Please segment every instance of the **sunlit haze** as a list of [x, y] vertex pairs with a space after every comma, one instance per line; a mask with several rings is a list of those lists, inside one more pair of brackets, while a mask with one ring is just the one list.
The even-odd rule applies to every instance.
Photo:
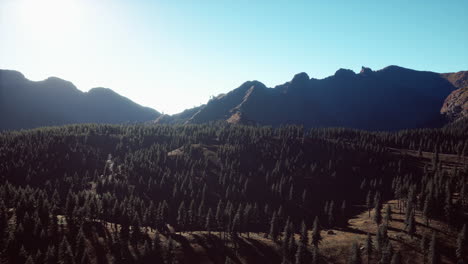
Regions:
[[209, 1], [168, 1], [78, 0], [0, 0], [0, 68], [20, 71], [30, 80], [42, 80], [50, 76], [56, 76], [74, 83], [78, 89], [86, 91], [94, 87], [108, 87], [142, 105], [170, 114], [207, 102], [210, 96], [229, 91], [248, 80], [260, 80], [270, 87], [289, 81], [295, 73], [306, 71], [311, 77], [321, 78], [331, 75], [339, 68], [348, 68], [358, 72], [362, 65], [377, 69], [390, 65], [440, 72], [468, 70], [468, 34], [461, 34], [468, 29], [468, 1], [311, 1]]

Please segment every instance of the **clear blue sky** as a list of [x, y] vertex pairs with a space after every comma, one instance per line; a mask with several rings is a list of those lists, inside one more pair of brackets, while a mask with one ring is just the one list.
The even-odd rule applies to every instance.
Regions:
[[339, 68], [348, 68], [358, 72], [362, 65], [377, 69], [390, 65], [440, 72], [468, 70], [468, 0], [431, 1], [377, 1], [326, 1], [310, 0], [302, 1], [202, 0], [198, 1], [84, 0], [0, 0], [0, 68], [19, 70], [32, 80], [41, 80], [53, 75], [71, 81], [84, 92], [93, 87], [108, 87], [141, 104], [168, 113], [175, 113], [206, 102], [210, 96], [229, 91], [247, 80], [260, 80], [270, 87], [290, 80], [295, 73], [306, 72], [312, 77], [321, 78], [331, 75]]

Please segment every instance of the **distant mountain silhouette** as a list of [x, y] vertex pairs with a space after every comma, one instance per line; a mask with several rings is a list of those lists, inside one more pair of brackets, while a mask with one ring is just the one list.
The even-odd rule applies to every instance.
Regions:
[[87, 92], [81, 92], [70, 82], [55, 77], [51, 77], [43, 81], [35, 82], [28, 80], [19, 72], [7, 70], [0, 70], [0, 130], [32, 128], [41, 126], [60, 125], [74, 123], [110, 123], [143, 122], [155, 119], [161, 115], [156, 111], [139, 105], [109, 89], [103, 88], [95, 88]]
[[269, 89], [259, 81], [249, 81], [230, 92], [216, 97], [195, 111], [190, 112], [193, 116], [182, 119], [167, 118], [159, 120], [161, 124], [170, 119], [172, 122], [201, 123], [219, 120], [224, 120], [231, 123], [242, 123], [278, 126], [284, 124], [301, 124], [307, 127], [346, 127], [373, 130], [394, 130], [425, 127], [435, 127], [442, 126], [445, 121], [445, 113], [441, 113], [441, 109], [447, 96], [457, 88], [451, 75], [445, 75], [432, 72], [418, 71], [396, 66], [390, 66], [375, 72], [365, 67], [357, 74], [350, 70], [340, 69], [332, 76], [320, 80], [311, 78], [305, 73], [299, 73], [289, 82]]

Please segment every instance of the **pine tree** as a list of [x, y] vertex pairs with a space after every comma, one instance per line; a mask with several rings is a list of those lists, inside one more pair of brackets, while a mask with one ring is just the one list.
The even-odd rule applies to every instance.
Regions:
[[79, 231], [76, 238], [75, 254], [78, 259], [81, 258], [82, 255], [85, 250], [86, 246], [86, 241], [84, 233], [82, 227], [80, 227]]
[[358, 245], [355, 241], [355, 243], [353, 243], [350, 256], [348, 262], [348, 264], [362, 264], [362, 259], [360, 250]]
[[347, 205], [346, 204], [346, 200], [343, 200], [341, 207], [341, 212], [340, 223], [342, 226], [346, 226], [347, 224], [347, 220], [346, 216], [347, 214], [346, 209]]
[[141, 227], [141, 222], [139, 217], [136, 213], [132, 221], [132, 233], [131, 235], [132, 239], [134, 242], [138, 242], [142, 236]]
[[402, 264], [402, 261], [401, 254], [398, 250], [393, 256], [391, 262], [391, 264]]
[[426, 222], [426, 225], [429, 226], [433, 211], [432, 195], [431, 193], [427, 195], [424, 203], [423, 214], [424, 218]]
[[365, 248], [367, 256], [367, 263], [370, 263], [370, 258], [374, 250], [374, 248], [372, 238], [370, 233], [367, 233], [367, 236], [365, 244]]
[[381, 212], [382, 206], [380, 202], [376, 202], [374, 210], [374, 221], [377, 225], [378, 227], [382, 222], [382, 217]]
[[301, 232], [300, 243], [301, 243], [305, 246], [303, 247], [307, 247], [308, 243], [308, 232], [307, 227], [305, 223], [305, 221], [302, 221], [301, 228]]
[[433, 233], [429, 248], [428, 260], [428, 264], [437, 264], [441, 263], [439, 253], [437, 250], [437, 244], [436, 237], [435, 233]]
[[416, 231], [416, 224], [415, 220], [414, 211], [410, 214], [409, 221], [409, 222], [407, 226], [407, 232], [410, 236], [412, 239]]
[[306, 249], [303, 243], [299, 243], [297, 247], [297, 250], [295, 256], [295, 264], [303, 264], [304, 262], [305, 257]]
[[285, 224], [283, 231], [284, 236], [282, 242], [282, 250], [283, 256], [287, 256], [289, 252], [288, 251], [288, 243], [290, 239], [291, 236], [293, 235], [290, 226], [290, 221], [289, 216]]
[[75, 263], [73, 253], [71, 249], [70, 245], [66, 237], [63, 237], [63, 239], [60, 245], [59, 250], [59, 263], [62, 264], [71, 264]]
[[270, 226], [270, 230], [269, 237], [275, 242], [276, 242], [279, 234], [278, 231], [278, 220], [277, 218], [276, 211], [274, 211], [271, 219]]
[[91, 263], [91, 260], [89, 256], [88, 250], [85, 250], [83, 254], [82, 255], [81, 262], [79, 263], [83, 264], [87, 264]]
[[52, 245], [48, 247], [44, 262], [47, 264], [56, 264], [58, 262], [56, 254], [56, 250], [54, 246]]
[[317, 248], [320, 243], [322, 239], [321, 234], [321, 230], [319, 224], [319, 220], [317, 216], [316, 215], [314, 222], [312, 232], [312, 237], [311, 242], [314, 247]]
[[186, 202], [182, 201], [179, 206], [178, 210], [177, 219], [177, 223], [178, 227], [181, 231], [182, 232], [184, 230], [186, 221], [186, 216], [185, 203]]
[[39, 248], [36, 253], [36, 255], [35, 255], [33, 260], [38, 263], [44, 263], [44, 260], [45, 256]]
[[312, 260], [311, 264], [319, 264], [319, 249], [317, 247], [313, 247], [312, 252]]
[[387, 226], [385, 225], [381, 225], [378, 229], [376, 236], [376, 248], [379, 253], [383, 252], [388, 241]]
[[422, 236], [420, 244], [420, 248], [423, 256], [423, 263], [426, 263], [428, 250], [429, 242], [429, 240], [426, 232]]
[[330, 228], [334, 226], [335, 221], [334, 214], [334, 201], [331, 201], [329, 205], [327, 215], [328, 213], [328, 225]]
[[175, 246], [173, 241], [171, 237], [170, 236], [166, 243], [167, 246], [166, 247], [165, 262], [168, 263], [173, 263], [175, 259]]
[[18, 253], [18, 259], [19, 263], [24, 263], [27, 259], [28, 258], [28, 254], [24, 247], [24, 245], [22, 245]]
[[387, 204], [386, 209], [385, 207], [385, 211], [384, 220], [387, 225], [388, 225], [391, 220], [392, 222], [392, 208], [390, 204]]
[[290, 252], [292, 254], [296, 248], [296, 243], [294, 233], [290, 238], [289, 242], [288, 243], [288, 252]]
[[387, 241], [384, 246], [381, 254], [380, 264], [390, 264], [390, 263], [392, 259], [393, 253], [393, 249], [391, 243], [388, 241]]
[[464, 206], [466, 201], [466, 198], [468, 194], [466, 186], [466, 183], [464, 179], [462, 179], [462, 182], [459, 195], [461, 201], [461, 205]]
[[34, 264], [35, 263], [31, 255], [27, 258], [27, 259], [25, 263], [26, 264]]
[[466, 224], [464, 224], [464, 225], [457, 237], [457, 242], [456, 255], [458, 259], [463, 259], [463, 258], [467, 253], [466, 251], [465, 253], [466, 241]]
[[409, 200], [406, 207], [405, 214], [405, 220], [404, 222], [406, 227], [407, 227], [410, 221], [410, 218], [413, 211], [414, 207], [413, 203]]
[[448, 183], [446, 186], [446, 191], [445, 198], [446, 196], [444, 210], [445, 216], [447, 223], [447, 224], [450, 229], [450, 224], [452, 224], [453, 216], [453, 209], [451, 193], [450, 188]]
[[366, 206], [368, 210], [368, 215], [370, 219], [371, 214], [372, 204], [372, 193], [369, 189], [369, 191], [366, 198]]
[[211, 208], [209, 208], [206, 218], [205, 228], [208, 232], [209, 236], [211, 233], [211, 227], [213, 220], [212, 221], [213, 215], [212, 217], [212, 212]]
[[3, 242], [6, 237], [7, 233], [8, 223], [8, 219], [7, 210], [3, 202], [3, 201], [0, 200], [0, 241], [2, 241]]

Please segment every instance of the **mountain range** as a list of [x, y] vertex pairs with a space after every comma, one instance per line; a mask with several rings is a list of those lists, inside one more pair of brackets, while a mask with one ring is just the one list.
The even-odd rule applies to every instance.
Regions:
[[310, 78], [306, 73], [296, 74], [289, 82], [269, 88], [259, 81], [248, 81], [230, 92], [216, 96], [206, 104], [172, 115], [161, 115], [158, 111], [141, 106], [118, 94], [109, 89], [95, 88], [85, 93], [80, 91], [71, 83], [54, 77], [38, 82], [29, 81], [20, 72], [0, 70], [0, 129], [16, 129], [75, 123], [107, 123], [148, 122], [164, 124], [195, 124], [216, 121], [223, 121], [231, 123], [278, 126], [288, 124], [300, 124], [306, 127], [346, 127], [370, 130], [394, 130], [429, 127], [439, 127], [449, 122], [464, 120], [468, 115], [468, 72], [440, 73], [413, 70], [397, 66], [390, 66], [376, 71], [363, 66], [359, 74], [347, 69], [340, 69], [333, 75], [323, 79]]
[[311, 78], [305, 73], [299, 73], [289, 82], [270, 88], [257, 81], [248, 81], [229, 93], [220, 95], [211, 100], [205, 105], [171, 116], [160, 116], [156, 122], [163, 123], [201, 123], [219, 120], [235, 123], [255, 124], [276, 126], [286, 124], [301, 124], [307, 127], [347, 127], [371, 130], [394, 130], [427, 127], [437, 127], [467, 115], [467, 94], [468, 72], [442, 74], [408, 69], [396, 66], [390, 66], [377, 71], [365, 67], [357, 74], [350, 70], [340, 69], [332, 76], [320, 80]]
[[60, 125], [75, 123], [132, 123], [153, 120], [161, 114], [153, 109], [141, 106], [107, 88], [94, 88], [87, 92], [80, 91], [70, 82], [55, 77], [51, 77], [43, 81], [35, 82], [26, 79], [24, 75], [16, 71], [0, 70], [0, 130], [11, 129], [23, 129], [43, 126]]

